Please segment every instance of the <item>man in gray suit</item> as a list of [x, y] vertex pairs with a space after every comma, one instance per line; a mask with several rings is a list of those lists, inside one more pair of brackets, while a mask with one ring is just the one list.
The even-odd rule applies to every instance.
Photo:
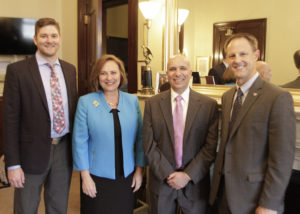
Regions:
[[223, 74], [224, 74], [228, 66], [227, 60], [226, 57], [226, 53], [224, 49], [224, 47], [222, 51], [223, 61], [219, 64], [218, 64], [209, 70], [208, 76], [209, 75], [214, 77], [215, 84], [218, 85], [225, 85], [223, 84], [227, 83], [223, 78]]
[[[300, 209], [300, 161], [298, 157], [300, 156], [299, 151], [297, 148], [296, 152], [293, 167], [291, 178], [286, 192], [285, 203], [285, 209], [284, 213], [286, 214], [290, 214], [299, 213]], [[300, 89], [300, 50], [297, 50], [294, 54], [294, 62], [296, 67], [298, 71], [298, 76], [295, 80], [288, 83], [287, 83], [281, 87], [283, 87], [287, 88]], [[297, 142], [298, 145], [296, 146], [298, 149], [300, 142]]]
[[290, 88], [299, 89], [300, 87], [300, 75], [299, 77], [300, 73], [300, 50], [297, 50], [294, 54], [294, 62], [296, 67], [298, 71], [298, 77], [294, 80], [283, 85], [282, 87], [286, 88]]
[[151, 98], [146, 101], [144, 116], [143, 135], [143, 140], [144, 150], [150, 167], [149, 180], [150, 200], [152, 213], [171, 214], [175, 214], [176, 210], [176, 205], [179, 205], [184, 213], [192, 214], [195, 213], [205, 213], [206, 211], [210, 183], [209, 174], [209, 169], [211, 164], [215, 157], [217, 142], [218, 113], [216, 101], [210, 98], [195, 92], [189, 88], [189, 84], [192, 73], [189, 61], [183, 56], [179, 55], [171, 58], [168, 63], [167, 76], [171, 86], [170, 89]]
[[295, 145], [295, 118], [293, 100], [290, 94], [286, 91], [272, 84], [265, 81], [259, 76], [255, 65], [260, 53], [257, 47], [257, 41], [255, 37], [249, 34], [235, 34], [225, 42], [225, 47], [230, 67], [234, 73], [237, 81], [235, 87], [225, 92], [222, 98], [222, 121], [221, 142], [216, 160], [210, 197], [210, 203], [213, 204], [218, 197], [218, 207], [220, 213], [244, 214], [283, 213], [283, 201], [285, 192], [290, 176], [293, 162]]

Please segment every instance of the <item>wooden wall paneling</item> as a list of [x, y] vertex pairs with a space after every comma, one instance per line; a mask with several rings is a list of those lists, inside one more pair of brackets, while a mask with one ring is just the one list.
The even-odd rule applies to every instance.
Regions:
[[83, 95], [88, 93], [88, 81], [89, 75], [96, 61], [101, 55], [102, 51], [101, 47], [102, 43], [102, 0], [78, 0], [78, 91], [79, 95]]
[[137, 91], [137, 73], [138, 47], [138, 18], [137, 20], [138, 14], [138, 1], [134, 0], [128, 0], [128, 92], [131, 93], [136, 93]]

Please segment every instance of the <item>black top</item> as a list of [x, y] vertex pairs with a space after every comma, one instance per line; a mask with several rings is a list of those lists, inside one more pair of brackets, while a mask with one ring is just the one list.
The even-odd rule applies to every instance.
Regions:
[[113, 109], [109, 112], [112, 113], [113, 113], [114, 126], [115, 140], [115, 171], [116, 179], [118, 179], [124, 177], [123, 160], [122, 140], [121, 127], [118, 115], [119, 110], [117, 109]]

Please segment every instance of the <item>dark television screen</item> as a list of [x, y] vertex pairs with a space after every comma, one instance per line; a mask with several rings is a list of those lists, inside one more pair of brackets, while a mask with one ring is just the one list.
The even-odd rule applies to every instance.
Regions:
[[37, 19], [29, 18], [14, 18], [0, 17], [0, 54], [3, 55], [17, 54], [18, 55], [27, 55], [34, 54], [36, 50], [36, 46], [35, 46], [33, 41], [34, 31], [34, 26]]

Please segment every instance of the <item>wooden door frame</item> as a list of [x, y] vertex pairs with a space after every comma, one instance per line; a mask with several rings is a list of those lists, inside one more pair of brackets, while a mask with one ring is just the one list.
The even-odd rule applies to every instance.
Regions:
[[243, 31], [239, 31], [241, 25], [248, 25], [246, 24], [252, 25], [252, 27], [258, 28], [260, 32], [260, 42], [259, 46], [260, 52], [260, 60], [265, 60], [266, 39], [266, 29], [267, 21], [266, 17], [261, 19], [241, 20], [237, 21], [223, 22], [219, 22], [214, 24], [213, 27], [213, 52], [212, 67], [222, 62], [222, 57], [219, 56], [222, 52], [222, 50], [220, 50], [219, 43], [221, 41], [216, 41], [216, 39], [219, 39], [220, 32], [223, 31], [231, 30], [234, 33], [241, 32]]
[[[137, 69], [138, 49], [137, 47], [138, 43], [138, 1], [134, 0], [128, 0], [128, 93], [137, 93]], [[89, 73], [88, 72], [89, 66], [87, 60], [87, 45], [86, 41], [89, 39], [89, 35], [87, 33], [86, 25], [84, 22], [84, 17], [86, 14], [86, 10], [87, 6], [86, 4], [87, 0], [78, 0], [78, 94], [82, 95], [86, 93], [87, 82]], [[98, 0], [98, 10], [97, 15], [98, 24], [97, 35], [102, 36], [103, 17], [102, 8], [102, 0]], [[100, 57], [102, 49], [102, 42], [99, 46], [95, 47], [95, 51], [100, 55], [97, 57]], [[121, 0], [123, 3], [125, 1]], [[102, 41], [102, 38], [99, 39]]]
[[137, 71], [138, 51], [138, 1], [136, 0], [128, 0], [128, 92], [131, 93], [136, 93], [137, 91]]

